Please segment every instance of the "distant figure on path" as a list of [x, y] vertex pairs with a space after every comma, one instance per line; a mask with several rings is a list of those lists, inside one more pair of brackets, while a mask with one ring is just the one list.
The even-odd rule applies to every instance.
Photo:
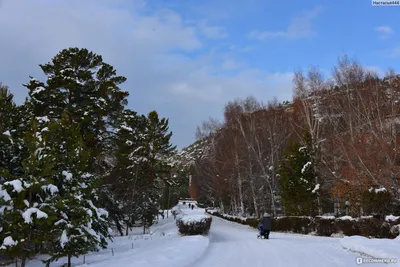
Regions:
[[192, 211], [194, 209], [194, 205], [192, 203], [191, 207]]
[[189, 205], [189, 210], [191, 208], [191, 204], [189, 202], [188, 207]]
[[271, 219], [269, 214], [267, 213], [265, 213], [263, 217], [260, 221], [258, 227], [258, 228], [260, 232], [260, 236], [264, 236], [265, 239], [269, 239], [269, 236], [271, 228]]

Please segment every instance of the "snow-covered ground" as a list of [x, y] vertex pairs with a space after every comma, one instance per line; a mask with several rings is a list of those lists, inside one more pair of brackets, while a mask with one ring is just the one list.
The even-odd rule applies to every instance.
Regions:
[[[204, 236], [180, 236], [173, 217], [170, 213], [169, 218], [160, 219], [158, 224], [151, 227], [151, 234], [141, 235], [143, 230], [139, 228], [134, 230], [131, 236], [121, 237], [115, 237], [113, 242], [109, 244], [109, 248], [105, 250], [87, 255], [85, 257], [86, 264], [83, 264], [84, 260], [83, 256], [72, 259], [73, 266], [108, 267], [156, 267], [185, 266], [195, 262], [198, 258], [202, 256], [209, 244], [209, 238]], [[26, 265], [29, 267], [34, 267], [45, 266], [39, 259], [45, 259], [45, 256], [41, 256], [36, 259], [31, 261]], [[188, 214], [204, 214], [204, 210], [197, 209], [191, 210], [185, 209], [184, 212]], [[57, 262], [51, 264], [50, 267], [59, 267], [66, 263], [66, 259], [62, 259]]]
[[[215, 217], [213, 217], [213, 222], [210, 233], [210, 245], [201, 260], [194, 265], [194, 267], [219, 266], [228, 266], [232, 267], [247, 266], [263, 266], [286, 267], [303, 266], [314, 267], [324, 266], [328, 267], [332, 266], [357, 266], [357, 257], [367, 257], [344, 249], [341, 242], [342, 238], [320, 237], [305, 235], [277, 233], [271, 232], [269, 240], [259, 239], [256, 238], [256, 230], [249, 227], [231, 222]], [[372, 266], [388, 266], [381, 263], [377, 263]], [[389, 266], [398, 266], [391, 263]]]
[[[109, 249], [86, 256], [86, 265], [83, 265], [83, 257], [73, 260], [74, 266], [107, 267], [162, 267], [166, 266], [183, 267], [191, 266], [196, 267], [224, 266], [237, 267], [258, 266], [291, 267], [300, 266], [317, 267], [321, 266], [332, 267], [340, 267], [357, 266], [357, 258], [366, 257], [400, 258], [400, 237], [395, 240], [381, 239], [369, 239], [361, 237], [336, 238], [330, 237], [319, 237], [307, 235], [278, 233], [272, 232], [269, 240], [257, 239], [257, 233], [255, 229], [219, 218], [214, 216], [211, 229], [208, 237], [200, 236], [191, 236], [181, 237], [178, 232], [172, 215], [152, 227], [153, 235], [142, 235], [138, 233], [130, 237], [119, 237], [111, 244]], [[203, 215], [205, 210], [197, 208], [190, 210], [180, 205], [182, 212], [188, 215]], [[400, 266], [400, 262], [393, 264], [376, 263], [371, 266], [391, 266], [396, 267]], [[44, 266], [38, 260], [29, 263], [28, 267]], [[60, 267], [64, 261], [50, 265]], [[113, 257], [111, 247], [115, 253]]]
[[393, 240], [389, 239], [369, 239], [365, 237], [359, 236], [352, 236], [350, 237], [345, 237], [341, 239], [341, 243], [343, 247], [353, 251], [357, 251], [362, 253], [376, 258], [385, 259], [397, 259], [397, 264], [392, 264], [389, 266], [400, 266], [400, 236]]

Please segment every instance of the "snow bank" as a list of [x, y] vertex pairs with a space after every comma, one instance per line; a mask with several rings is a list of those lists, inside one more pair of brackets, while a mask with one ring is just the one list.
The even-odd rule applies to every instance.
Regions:
[[327, 215], [323, 215], [321, 216], [317, 216], [318, 218], [332, 220], [336, 219], [336, 217], [335, 216]]
[[398, 262], [394, 264], [389, 266], [400, 266], [400, 236], [393, 240], [389, 239], [369, 239], [365, 237], [359, 236], [353, 236], [351, 237], [345, 237], [340, 240], [342, 246], [346, 249], [360, 253], [365, 254], [374, 258], [387, 259], [394, 259], [392, 258], [398, 259]]
[[389, 215], [385, 217], [385, 220], [388, 221], [396, 221], [400, 219], [400, 216], [397, 216]]
[[129, 243], [124, 252], [115, 250], [115, 257], [111, 257], [111, 253], [100, 260], [95, 257], [91, 258], [87, 257], [87, 265], [77, 265], [77, 267], [81, 267], [85, 266], [96, 267], [125, 266], [156, 267], [183, 266], [190, 266], [200, 259], [203, 254], [206, 250], [209, 244], [208, 238], [201, 236], [197, 236], [175, 237], [169, 236], [164, 238], [166, 240], [152, 241], [146, 241], [138, 242], [137, 246], [132, 250]]
[[339, 217], [336, 219], [343, 220], [348, 220], [353, 221], [357, 219], [350, 217], [352, 216], [341, 216], [343, 217]]
[[252, 219], [257, 218], [253, 216], [245, 217], [241, 216], [237, 216], [226, 214], [220, 214], [220, 212], [219, 210], [215, 209], [207, 209], [207, 212], [212, 215], [216, 213], [217, 213], [223, 216], [225, 218], [232, 220], [239, 220], [243, 222], [246, 222], [247, 219]]
[[[152, 234], [142, 234], [143, 228], [135, 228], [130, 236], [114, 237], [112, 242], [110, 241], [108, 248], [97, 252], [92, 252], [84, 256], [86, 264], [83, 264], [84, 259], [83, 254], [77, 258], [72, 258], [72, 266], [79, 267], [87, 266], [94, 267], [129, 266], [152, 267], [185, 266], [191, 266], [202, 257], [209, 245], [209, 237], [199, 235], [191, 236], [181, 236], [178, 232], [175, 221], [172, 217], [160, 219], [159, 222], [151, 227]], [[48, 255], [39, 255], [37, 258], [29, 262], [26, 266], [33, 267], [39, 267], [43, 266], [42, 260], [47, 259]], [[51, 266], [61, 266], [67, 262], [65, 257], [51, 264]], [[189, 216], [195, 213], [199, 214], [203, 211], [187, 210]], [[60, 237], [60, 241], [64, 242], [68, 240], [68, 236]]]

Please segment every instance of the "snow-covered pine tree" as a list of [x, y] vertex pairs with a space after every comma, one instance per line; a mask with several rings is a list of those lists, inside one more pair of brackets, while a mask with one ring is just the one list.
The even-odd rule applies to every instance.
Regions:
[[2, 228], [0, 232], [0, 251], [8, 256], [21, 259], [21, 267], [24, 267], [28, 258], [38, 253], [40, 248], [48, 239], [48, 229], [51, 225], [52, 210], [49, 204], [55, 192], [53, 182], [53, 174], [54, 158], [46, 140], [38, 129], [38, 122], [36, 118], [32, 118], [30, 124], [29, 131], [25, 132], [24, 143], [27, 149], [26, 158], [22, 159], [21, 176], [15, 176], [6, 169], [0, 170], [0, 177], [8, 181], [0, 184], [0, 212], [2, 219]]
[[142, 195], [142, 204], [139, 209], [143, 222], [150, 226], [154, 217], [158, 213], [162, 199], [163, 189], [170, 180], [173, 167], [170, 163], [170, 158], [175, 151], [176, 153], [176, 146], [172, 145], [170, 140], [173, 133], [169, 131], [168, 119], [164, 118], [160, 119], [158, 114], [155, 110], [148, 114], [147, 119], [144, 146], [146, 162], [146, 170], [143, 174], [148, 180], [147, 188]]
[[9, 91], [8, 87], [4, 85], [0, 82], [0, 131], [3, 132], [5, 128], [6, 129], [10, 128], [12, 123], [12, 117], [9, 115], [12, 115], [14, 110], [15, 110], [16, 106], [13, 100], [13, 94]]
[[115, 223], [121, 234], [123, 234], [121, 222], [123, 221], [127, 235], [129, 228], [133, 227], [133, 223], [139, 219], [135, 211], [140, 204], [139, 197], [139, 192], [143, 192], [146, 185], [146, 180], [143, 175], [147, 161], [144, 145], [147, 120], [145, 116], [140, 116], [135, 112], [129, 109], [124, 111], [120, 124], [116, 132], [116, 150], [115, 154], [116, 160], [116, 165], [109, 177], [106, 180], [108, 185], [108, 189], [112, 192], [114, 203], [109, 203], [114, 207], [111, 212]]
[[315, 215], [317, 211], [316, 208], [316, 197], [318, 193], [320, 185], [315, 185], [315, 174], [312, 167], [314, 163], [314, 158], [311, 152], [311, 139], [309, 134], [305, 134], [302, 141], [303, 145], [302, 145], [297, 141], [290, 144], [278, 169], [280, 195], [282, 200], [286, 215]]
[[35, 116], [48, 116], [49, 118], [60, 119], [64, 110], [68, 111], [70, 123], [78, 123], [81, 128], [81, 133], [83, 134], [85, 146], [91, 151], [90, 165], [93, 169], [97, 169], [101, 168], [101, 156], [106, 151], [109, 146], [109, 138], [114, 124], [127, 103], [126, 97], [130, 94], [118, 88], [127, 78], [116, 75], [116, 71], [111, 65], [104, 63], [102, 57], [86, 49], [80, 49], [76, 47], [62, 50], [48, 63], [40, 66], [47, 78], [46, 84], [33, 79], [29, 83], [25, 85], [29, 90], [29, 95], [31, 99], [31, 103]]
[[185, 160], [183, 158], [182, 152], [178, 153], [176, 150], [167, 160], [167, 164], [171, 167], [171, 172], [168, 179], [164, 178], [164, 186], [162, 194], [161, 203], [161, 209], [169, 209], [173, 207], [177, 203], [179, 199], [186, 198], [190, 197], [188, 189], [189, 187], [189, 181], [188, 177], [190, 176], [192, 170], [190, 164], [186, 164]]
[[117, 139], [116, 166], [112, 174], [112, 190], [114, 197], [120, 201], [122, 209], [125, 215], [124, 220], [127, 232], [135, 221], [142, 221], [144, 229], [153, 223], [155, 215], [158, 214], [162, 192], [166, 182], [170, 177], [171, 170], [170, 157], [175, 148], [170, 143], [170, 138], [172, 134], [168, 132], [168, 120], [164, 119], [159, 120], [157, 112], [151, 112], [147, 117], [143, 115], [137, 115], [135, 111], [125, 110], [121, 124], [117, 131]]
[[16, 110], [16, 106], [13, 100], [13, 96], [8, 89], [8, 87], [3, 85], [0, 82], [0, 169], [6, 169], [10, 170], [13, 169], [12, 164], [12, 160], [14, 156], [13, 150], [14, 144], [12, 136], [13, 123], [13, 119], [12, 117]]
[[57, 151], [55, 155], [56, 162], [55, 167], [55, 183], [58, 194], [52, 199], [51, 206], [54, 211], [54, 225], [50, 231], [52, 238], [52, 244], [49, 254], [52, 256], [44, 262], [50, 263], [64, 256], [68, 258], [68, 267], [71, 267], [71, 258], [87, 253], [100, 247], [105, 247], [107, 244], [107, 239], [110, 238], [107, 217], [108, 213], [103, 209], [97, 207], [97, 177], [87, 172], [87, 167], [89, 154], [85, 147], [80, 134], [80, 127], [76, 124], [70, 124], [70, 119], [66, 113], [63, 113], [61, 120], [50, 125], [48, 133], [48, 138], [51, 142], [53, 149]]
[[0, 169], [7, 169], [12, 175], [19, 176], [21, 173], [21, 167], [22, 158], [26, 157], [26, 151], [23, 139], [24, 135], [27, 131], [29, 126], [30, 114], [25, 105], [17, 106], [13, 100], [13, 96], [8, 89], [8, 87], [0, 85]]

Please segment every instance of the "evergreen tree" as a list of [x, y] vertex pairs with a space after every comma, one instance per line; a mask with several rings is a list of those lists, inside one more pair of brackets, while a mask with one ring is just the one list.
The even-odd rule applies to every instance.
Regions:
[[118, 86], [127, 79], [121, 76], [116, 76], [116, 71], [111, 65], [104, 63], [101, 56], [87, 50], [88, 49], [71, 48], [60, 51], [49, 63], [40, 66], [47, 78], [47, 84], [33, 79], [26, 86], [29, 90], [31, 108], [35, 116], [47, 116], [51, 119], [56, 119], [60, 121], [62, 112], [67, 111], [69, 115], [70, 123], [78, 123], [84, 138], [85, 146], [91, 151], [90, 166], [96, 169], [100, 168], [101, 155], [110, 147], [109, 139], [116, 121], [127, 103], [126, 98], [129, 94], [121, 90]]
[[315, 201], [320, 185], [315, 185], [315, 174], [312, 167], [315, 161], [311, 151], [311, 140], [310, 136], [306, 134], [302, 140], [304, 144], [303, 146], [298, 142], [294, 142], [290, 144], [285, 154], [285, 156], [278, 170], [278, 173], [280, 177], [279, 184], [280, 193], [285, 211], [286, 215], [315, 215], [316, 211], [316, 205]]
[[25, 152], [25, 147], [23, 141], [24, 134], [27, 130], [28, 114], [24, 106], [17, 106], [13, 100], [13, 96], [8, 89], [9, 88], [0, 84], [0, 169], [7, 169], [12, 175], [18, 176], [21, 172], [21, 162]]
[[112, 174], [113, 179], [111, 183], [113, 194], [120, 202], [122, 210], [124, 214], [124, 223], [126, 226], [126, 232], [132, 226], [135, 221], [142, 221], [144, 229], [153, 223], [154, 217], [158, 213], [163, 190], [167, 182], [169, 182], [172, 167], [168, 160], [175, 148], [170, 143], [170, 138], [173, 133], [168, 133], [168, 120], [164, 119], [159, 120], [157, 112], [151, 112], [147, 117], [143, 115], [137, 115], [134, 111], [126, 110], [118, 130], [117, 139], [116, 166]]
[[14, 156], [13, 145], [13, 139], [11, 133], [13, 129], [13, 124], [12, 117], [14, 113], [15, 115], [16, 106], [13, 100], [13, 96], [8, 89], [8, 87], [4, 86], [0, 83], [0, 168], [5, 168], [10, 170], [13, 169], [12, 164], [12, 160]]
[[38, 253], [40, 248], [48, 238], [47, 231], [51, 224], [52, 210], [49, 204], [55, 192], [53, 182], [53, 174], [54, 158], [51, 150], [48, 146], [46, 140], [38, 129], [38, 122], [32, 118], [30, 126], [30, 131], [27, 131], [24, 138], [24, 143], [27, 148], [27, 157], [22, 161], [21, 176], [16, 177], [6, 169], [0, 170], [0, 177], [4, 177], [7, 181], [0, 185], [0, 212], [2, 219], [2, 231], [0, 231], [0, 239], [2, 243], [0, 248], [6, 255], [21, 259], [21, 266], [24, 267], [28, 258]]
[[85, 149], [83, 141], [80, 135], [80, 129], [79, 125], [71, 125], [68, 115], [64, 112], [61, 121], [50, 124], [48, 133], [48, 137], [53, 147], [58, 151], [55, 155], [56, 160], [55, 169], [55, 182], [58, 193], [52, 200], [51, 205], [54, 211], [54, 227], [49, 231], [52, 237], [51, 256], [45, 263], [50, 263], [53, 261], [65, 256], [68, 258], [68, 267], [71, 267], [71, 257], [77, 257], [88, 252], [107, 245], [107, 239], [109, 236], [107, 216], [107, 212], [103, 209], [96, 207], [97, 192], [96, 188], [98, 187], [96, 176], [86, 172], [89, 153]]
[[16, 106], [13, 100], [13, 94], [10, 92], [8, 87], [4, 85], [0, 82], [0, 131], [1, 133], [5, 132], [5, 129], [9, 129], [12, 128], [12, 117], [14, 113]]
[[122, 220], [125, 225], [126, 234], [128, 234], [128, 230], [132, 227], [135, 221], [139, 219], [136, 215], [135, 208], [140, 205], [139, 196], [139, 192], [143, 191], [146, 184], [142, 174], [147, 163], [147, 160], [144, 147], [145, 133], [147, 122], [146, 116], [139, 116], [136, 112], [129, 110], [125, 110], [119, 128], [117, 129], [116, 142], [116, 165], [111, 174], [106, 180], [108, 185], [108, 190], [112, 192], [114, 203], [109, 201], [116, 226], [122, 235]]
[[141, 200], [142, 204], [139, 208], [138, 211], [141, 216], [143, 221], [150, 225], [152, 224], [152, 220], [159, 210], [164, 187], [171, 185], [171, 173], [173, 170], [173, 164], [170, 163], [170, 159], [177, 147], [173, 146], [170, 141], [172, 134], [169, 130], [168, 119], [164, 118], [160, 119], [156, 111], [153, 111], [148, 114], [144, 145], [147, 162], [146, 170], [142, 175], [149, 181], [143, 194]]

